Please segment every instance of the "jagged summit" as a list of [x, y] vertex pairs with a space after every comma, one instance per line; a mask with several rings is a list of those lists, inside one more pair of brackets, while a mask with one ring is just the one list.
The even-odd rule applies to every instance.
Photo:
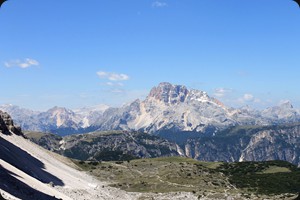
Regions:
[[155, 98], [155, 99], [165, 103], [167, 105], [173, 105], [185, 101], [187, 96], [189, 93], [188, 89], [184, 86], [178, 85], [173, 85], [167, 82], [162, 82], [164, 83], [160, 83], [157, 87], [154, 87], [150, 92], [147, 98], [148, 99]]
[[279, 106], [279, 107], [283, 108], [292, 109], [294, 108], [291, 102], [292, 101], [287, 100], [282, 102], [281, 102]]
[[174, 85], [170, 83], [166, 82], [161, 82], [157, 87], [153, 87], [145, 101], [148, 101], [154, 98], [155, 99], [159, 101], [163, 102], [167, 105], [175, 105], [180, 103], [196, 101], [197, 102], [203, 102], [201, 103], [207, 102], [216, 103], [223, 106], [221, 102], [216, 99], [209, 96], [206, 92], [198, 90], [192, 89], [190, 90], [185, 87], [187, 86], [179, 85]]
[[59, 107], [55, 106], [47, 111], [48, 115], [47, 117], [53, 119], [55, 119], [57, 122], [57, 126], [59, 126], [64, 122], [62, 121], [68, 120], [72, 120], [74, 118], [75, 114], [72, 110], [62, 107]]
[[70, 110], [64, 107], [54, 106], [54, 107], [49, 109], [48, 112], [70, 112]]

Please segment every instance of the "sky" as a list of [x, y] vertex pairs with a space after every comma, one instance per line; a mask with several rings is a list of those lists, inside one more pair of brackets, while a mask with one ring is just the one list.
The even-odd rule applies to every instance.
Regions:
[[143, 100], [152, 88], [162, 82], [184, 85], [188, 88], [205, 91], [225, 104], [236, 108], [247, 105], [260, 109], [275, 106], [289, 99], [295, 107], [300, 108], [300, 56], [300, 7], [291, 0], [89, 0], [83, 1], [75, 0], [9, 0], [0, 7], [0, 81], [1, 88], [0, 104], [12, 104], [36, 110], [46, 110], [54, 106], [63, 106], [71, 109], [102, 104], [113, 106], [120, 106], [138, 98]]

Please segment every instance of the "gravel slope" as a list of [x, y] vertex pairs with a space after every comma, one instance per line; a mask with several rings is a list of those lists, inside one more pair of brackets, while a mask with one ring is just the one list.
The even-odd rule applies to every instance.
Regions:
[[[31, 142], [19, 136], [13, 135], [9, 136], [0, 134], [2, 139], [3, 139], [24, 151], [43, 163], [43, 167], [42, 170], [46, 173], [39, 173], [37, 177], [35, 178], [18, 169], [21, 166], [16, 167], [1, 159], [0, 160], [0, 165], [14, 177], [21, 182], [33, 188], [34, 189], [50, 196], [54, 196], [59, 199], [60, 198], [67, 200], [74, 199], [78, 200], [89, 199], [124, 199], [122, 200], [136, 199], [139, 194], [129, 194], [116, 188], [106, 187], [107, 184], [99, 181], [87, 174], [71, 167], [72, 163], [66, 159], [45, 150]], [[58, 185], [44, 183], [38, 180], [49, 180], [49, 174], [54, 176], [63, 183]], [[5, 195], [4, 189], [0, 189], [2, 196], [7, 199], [19, 199]], [[10, 146], [4, 148], [14, 157], [18, 156], [9, 151], [13, 151]], [[28, 166], [30, 166], [31, 160], [28, 160]], [[29, 167], [28, 171], [34, 172]], [[26, 197], [21, 198], [25, 199]]]

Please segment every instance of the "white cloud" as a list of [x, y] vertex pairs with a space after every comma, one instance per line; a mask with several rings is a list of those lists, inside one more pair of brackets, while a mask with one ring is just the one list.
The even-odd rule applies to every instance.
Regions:
[[244, 93], [243, 100], [248, 101], [253, 101], [254, 100], [254, 96], [251, 94], [245, 94]]
[[106, 82], [104, 85], [115, 87], [113, 86], [119, 86], [120, 87], [124, 86], [124, 84], [120, 82]]
[[243, 95], [244, 96], [240, 98], [237, 100], [241, 103], [261, 103], [261, 100], [257, 98], [256, 98], [251, 94], [247, 93]]
[[168, 4], [166, 2], [156, 1], [152, 3], [152, 7], [160, 8], [168, 6]]
[[214, 95], [218, 97], [223, 97], [227, 95], [227, 94], [232, 92], [232, 89], [222, 88], [217, 88], [216, 90], [215, 88]]
[[32, 66], [38, 66], [39, 64], [39, 62], [37, 60], [29, 58], [27, 58], [23, 60], [16, 59], [18, 60], [13, 60], [5, 62], [4, 65], [9, 68], [10, 67], [19, 67], [24, 69]]
[[[108, 72], [100, 71], [96, 73], [98, 74], [97, 75], [102, 79], [107, 79], [111, 81], [124, 81], [129, 80], [130, 77], [129, 76], [125, 74], [120, 74]], [[110, 83], [111, 85], [111, 82], [107, 82]]]

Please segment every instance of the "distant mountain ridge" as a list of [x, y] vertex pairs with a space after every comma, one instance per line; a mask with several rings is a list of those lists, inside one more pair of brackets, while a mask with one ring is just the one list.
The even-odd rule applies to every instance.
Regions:
[[23, 130], [50, 132], [62, 135], [66, 135], [74, 133], [82, 133], [94, 131], [119, 130], [126, 130], [141, 131], [151, 133], [157, 133], [163, 131], [171, 131], [175, 132], [182, 131], [188, 131], [212, 134], [227, 127], [239, 125], [271, 125], [276, 124], [300, 122], [300, 111], [294, 108], [290, 102], [284, 102], [283, 104], [260, 111], [248, 107], [244, 107], [239, 109], [228, 107], [217, 99], [209, 96], [206, 92], [187, 88], [181, 85], [175, 85], [164, 82], [152, 89], [144, 101], [138, 100], [119, 108], [114, 108], [104, 105], [73, 110], [59, 107], [55, 107], [44, 112], [37, 112], [11, 105], [4, 105], [0, 106], [0, 110], [8, 112], [15, 120], [16, 124], [20, 125]]
[[82, 134], [75, 134], [63, 137], [58, 136], [54, 134], [49, 133], [25, 132], [25, 136], [34, 142], [47, 149], [68, 157], [80, 160], [100, 160], [104, 161], [115, 160], [130, 160], [140, 158], [145, 158], [166, 157], [183, 155], [183, 152], [179, 146], [160, 137], [151, 135], [144, 133], [121, 131], [107, 131], [103, 132], [97, 132]]
[[79, 109], [73, 110], [62, 107], [54, 107], [48, 110], [43, 112], [39, 111], [34, 111], [9, 104], [0, 106], [0, 110], [2, 110], [10, 114], [15, 119], [15, 123], [22, 127], [23, 130], [39, 131], [46, 132], [50, 132], [62, 135], [66, 135], [83, 131], [87, 127], [94, 123], [96, 119], [98, 119], [109, 106], [102, 105], [91, 107], [87, 107]]

